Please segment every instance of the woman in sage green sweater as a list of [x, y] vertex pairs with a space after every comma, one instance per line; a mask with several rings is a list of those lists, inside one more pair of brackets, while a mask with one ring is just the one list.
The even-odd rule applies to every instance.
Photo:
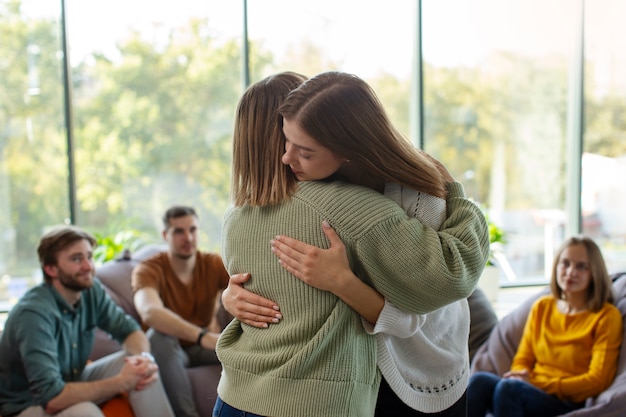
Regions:
[[[293, 74], [280, 74], [257, 83], [246, 92], [238, 108], [234, 142], [233, 173], [233, 206], [226, 213], [223, 232], [223, 257], [229, 274], [248, 272], [252, 275], [245, 288], [279, 303], [283, 317], [280, 326], [259, 329], [235, 320], [225, 329], [216, 349], [223, 366], [214, 416], [227, 416], [234, 409], [265, 416], [373, 416], [380, 377], [376, 367], [376, 341], [364, 332], [359, 315], [333, 294], [306, 285], [290, 276], [273, 257], [269, 243], [278, 234], [284, 234], [320, 247], [328, 247], [328, 242], [320, 225], [324, 221], [330, 223], [344, 242], [352, 271], [402, 310], [417, 313], [426, 313], [469, 295], [480, 275], [488, 254], [487, 229], [483, 214], [477, 206], [465, 198], [460, 184], [445, 181], [433, 163], [399, 138], [378, 102], [368, 103], [358, 117], [364, 129], [344, 125], [342, 120], [324, 120], [337, 139], [302, 151], [311, 154], [312, 165], [321, 152], [331, 152], [331, 164], [347, 167], [342, 171], [348, 177], [357, 171], [369, 174], [371, 188], [350, 185], [340, 181], [306, 181], [306, 171], [295, 172], [300, 182], [278, 160], [285, 146], [279, 117], [266, 117], [267, 108], [276, 108], [287, 92], [303, 81]], [[447, 219], [438, 232], [407, 216], [403, 209], [376, 190], [376, 183], [392, 181], [446, 197]], [[349, 131], [362, 142], [356, 148], [343, 133]], [[298, 116], [285, 118], [296, 127], [306, 119]], [[315, 166], [335, 171], [337, 166]], [[363, 98], [358, 96], [354, 104], [359, 104]], [[364, 145], [373, 138], [371, 146]]]

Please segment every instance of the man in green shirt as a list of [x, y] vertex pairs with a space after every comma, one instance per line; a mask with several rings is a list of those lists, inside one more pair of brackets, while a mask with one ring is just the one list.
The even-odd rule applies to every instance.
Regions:
[[[158, 376], [158, 368], [151, 357], [149, 342], [137, 323], [117, 306], [94, 277], [93, 248], [96, 242], [91, 235], [74, 226], [59, 226], [42, 236], [38, 249], [38, 254], [45, 282], [27, 292], [9, 314], [0, 342], [0, 410], [1, 416], [44, 417], [63, 412], [69, 415], [98, 416], [103, 415], [96, 405], [126, 391], [136, 416], [174, 416]], [[122, 344], [124, 350], [87, 365], [88, 358], [93, 346], [96, 328], [101, 328]]]

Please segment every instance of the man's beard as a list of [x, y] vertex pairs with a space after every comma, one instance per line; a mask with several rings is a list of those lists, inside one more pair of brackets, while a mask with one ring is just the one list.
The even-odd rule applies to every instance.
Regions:
[[93, 285], [93, 271], [90, 272], [92, 278], [87, 284], [82, 281], [74, 277], [84, 274], [68, 274], [61, 270], [59, 270], [58, 278], [61, 285], [67, 289], [74, 291], [82, 291], [91, 288]]
[[195, 252], [191, 254], [186, 254], [176, 253], [174, 256], [179, 259], [183, 260], [187, 260], [191, 258], [195, 255]]
[[197, 247], [193, 247], [190, 253], [186, 253], [181, 251], [177, 251], [172, 255], [176, 258], [183, 260], [188, 260], [196, 255], [197, 251]]

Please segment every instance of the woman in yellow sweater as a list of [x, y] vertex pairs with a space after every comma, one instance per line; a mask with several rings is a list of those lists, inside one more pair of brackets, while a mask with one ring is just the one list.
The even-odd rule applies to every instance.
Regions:
[[509, 371], [501, 377], [487, 372], [478, 372], [471, 376], [468, 391], [468, 417], [484, 417], [489, 410], [496, 417], [549, 417], [563, 414], [583, 406], [586, 398], [598, 395], [612, 383], [615, 375], [622, 335], [622, 318], [620, 312], [613, 304], [612, 286], [600, 249], [589, 237], [572, 237], [563, 244], [558, 252], [553, 265], [550, 286], [552, 293], [537, 300], [530, 311], [519, 346]]

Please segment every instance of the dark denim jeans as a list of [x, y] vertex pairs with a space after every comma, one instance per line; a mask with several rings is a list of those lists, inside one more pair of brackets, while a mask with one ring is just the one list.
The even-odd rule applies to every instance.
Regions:
[[215, 417], [264, 417], [259, 415], [239, 410], [231, 406], [226, 403], [218, 396], [213, 410], [212, 416]]
[[496, 417], [554, 417], [582, 407], [585, 403], [575, 404], [561, 400], [526, 382], [512, 379], [504, 379], [494, 374], [486, 372], [478, 372], [471, 376], [468, 389], [468, 417], [484, 417], [489, 410]]

